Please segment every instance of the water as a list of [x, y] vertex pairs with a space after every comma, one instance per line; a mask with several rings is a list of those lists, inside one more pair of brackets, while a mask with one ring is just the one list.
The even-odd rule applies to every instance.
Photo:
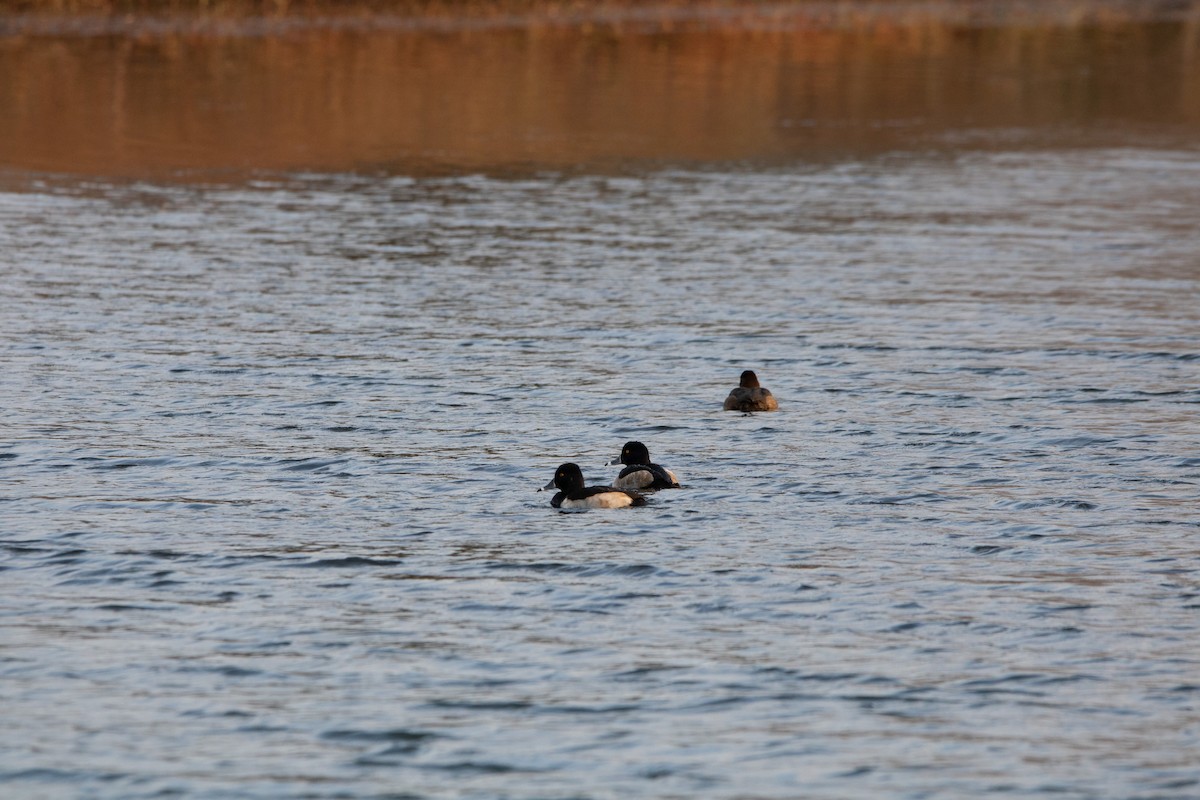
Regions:
[[[1194, 149], [1129, 148], [897, 154], [791, 165], [427, 178], [299, 174], [221, 185], [29, 180], [0, 196], [3, 302], [2, 570], [0, 784], [9, 798], [741, 797], [1196, 797], [1200, 792], [1199, 346], [1200, 161]], [[560, 514], [537, 489], [568, 459], [599, 483], [625, 440], [640, 439], [685, 482], [642, 509]], [[753, 368], [780, 399], [780, 413], [749, 416], [719, 411], [741, 368]]]
[[[416, 18], [381, 15], [243, 17], [226, 9], [178, 17], [0, 15], [0, 798], [862, 798], [1195, 798], [1200, 796], [1200, 380], [1200, 20], [1195, 2], [839, 3], [569, 10]], [[599, 484], [627, 439], [639, 439], [685, 483], [640, 509], [560, 514], [537, 489], [568, 459]], [[778, 414], [722, 413], [722, 399], [748, 367], [781, 399]]]

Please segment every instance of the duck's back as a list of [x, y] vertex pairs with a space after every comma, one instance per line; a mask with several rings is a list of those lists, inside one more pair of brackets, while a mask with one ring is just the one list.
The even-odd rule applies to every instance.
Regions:
[[613, 482], [614, 488], [625, 489], [645, 490], [669, 488], [679, 488], [679, 482], [675, 474], [668, 469], [657, 464], [627, 465]]
[[724, 410], [749, 412], [762, 411], [773, 411], [778, 409], [778, 403], [770, 391], [762, 387], [745, 387], [739, 386], [732, 390], [726, 399], [724, 405]]
[[620, 508], [646, 505], [646, 499], [636, 492], [604, 486], [593, 486], [584, 488], [569, 494], [562, 492], [557, 493], [551, 501], [552, 507], [569, 509], [592, 508]]

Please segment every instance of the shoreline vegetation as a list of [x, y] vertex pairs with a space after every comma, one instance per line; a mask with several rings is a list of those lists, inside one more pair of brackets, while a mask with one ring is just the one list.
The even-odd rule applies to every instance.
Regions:
[[224, 36], [280, 34], [314, 28], [423, 30], [556, 27], [579, 28], [615, 34], [723, 29], [845, 30], [928, 25], [978, 27], [1078, 26], [1163, 21], [1200, 25], [1200, 0], [762, 0], [374, 0], [0, 0], [0, 37], [28, 35], [138, 35], [192, 33]]
[[273, 171], [380, 171], [393, 174], [555, 169], [618, 170], [647, 164], [772, 163], [919, 150], [960, 150], [1039, 146], [1119, 146], [1156, 141], [1192, 148], [1200, 142], [1200, 0], [793, 0], [789, 2], [618, 0], [449, 0], [381, 2], [374, 0], [0, 0], [0, 171], [145, 177]]

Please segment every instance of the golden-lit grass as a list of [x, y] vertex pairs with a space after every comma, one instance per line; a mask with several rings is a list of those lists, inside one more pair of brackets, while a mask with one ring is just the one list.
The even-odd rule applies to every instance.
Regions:
[[[195, 15], [178, 24], [156, 18], [105, 16], [98, 27], [75, 27], [39, 14], [0, 18], [0, 166], [55, 172], [131, 175], [186, 171], [393, 169], [592, 168], [644, 160], [697, 161], [820, 157], [824, 154], [921, 147], [1010, 130], [1108, 136], [1124, 125], [1170, 131], [1200, 141], [1200, 4], [1173, 4], [1164, 19], [1129, 17], [1137, 3], [1004, 3], [1004, 23], [979, 17], [989, 4], [951, 0], [811, 0], [770, 6], [620, 3], [455, 3], [446, 0], [414, 17], [305, 17], [293, 3], [276, 28]], [[350, 12], [378, 6], [324, 2], [302, 7]], [[1064, 16], [1034, 24], [1016, 13], [1048, 14], [1053, 6]], [[501, 24], [460, 24], [509, 9]], [[264, 3], [232, 3], [208, 8], [263, 9]], [[62, 0], [73, 8], [101, 4], [101, 0]], [[140, 0], [139, 8], [171, 8], [171, 3]], [[45, 10], [52, 0], [22, 0]]]

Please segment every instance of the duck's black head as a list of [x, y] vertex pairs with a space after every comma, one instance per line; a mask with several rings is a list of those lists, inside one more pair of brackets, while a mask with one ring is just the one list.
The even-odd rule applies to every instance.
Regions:
[[629, 441], [623, 447], [619, 459], [620, 463], [627, 465], [635, 465], [650, 464], [650, 459], [648, 449], [644, 444], [638, 441]]
[[750, 370], [746, 370], [741, 373], [739, 386], [745, 388], [757, 388], [761, 386], [754, 371]]
[[563, 463], [557, 470], [553, 479], [543, 488], [548, 489], [556, 487], [560, 490], [569, 494], [584, 487], [584, 479], [580, 467], [574, 463]]

